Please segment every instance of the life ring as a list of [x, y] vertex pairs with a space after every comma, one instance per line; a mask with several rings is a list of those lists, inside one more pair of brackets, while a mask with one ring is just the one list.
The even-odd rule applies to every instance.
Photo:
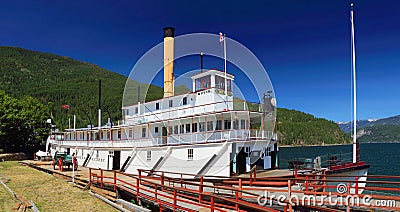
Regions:
[[53, 140], [55, 140], [55, 137], [56, 136], [52, 135], [49, 137]]

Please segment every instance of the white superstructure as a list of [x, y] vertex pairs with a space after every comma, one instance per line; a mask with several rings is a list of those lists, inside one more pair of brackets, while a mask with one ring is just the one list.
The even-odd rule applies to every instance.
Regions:
[[199, 175], [230, 176], [247, 172], [256, 165], [258, 169], [272, 169], [278, 166], [278, 145], [270, 126], [275, 120], [275, 109], [271, 102], [273, 96], [265, 95], [263, 103], [251, 103], [233, 97], [232, 88], [234, 75], [212, 69], [192, 76], [192, 92], [181, 95], [169, 96], [158, 100], [122, 107], [124, 118], [123, 123], [116, 126], [106, 126], [93, 128], [71, 129], [65, 131], [62, 135], [49, 137], [46, 147], [52, 156], [57, 151], [64, 151], [77, 156], [79, 166], [84, 166], [109, 170], [119, 170], [131, 173], [137, 173], [137, 169], [173, 171]]

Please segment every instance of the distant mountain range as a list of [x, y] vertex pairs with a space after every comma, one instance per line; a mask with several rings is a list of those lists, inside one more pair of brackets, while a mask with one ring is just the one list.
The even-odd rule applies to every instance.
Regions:
[[[379, 119], [357, 120], [357, 136], [361, 142], [396, 142], [400, 141], [400, 115], [386, 118]], [[346, 133], [353, 133], [353, 122], [351, 121], [349, 122], [342, 122], [338, 123], [339, 127]]]

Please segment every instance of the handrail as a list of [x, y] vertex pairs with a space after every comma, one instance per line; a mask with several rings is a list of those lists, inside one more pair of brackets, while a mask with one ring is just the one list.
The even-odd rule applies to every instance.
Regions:
[[[361, 188], [367, 191], [387, 191], [394, 192], [396, 196], [391, 196], [379, 194], [358, 194], [360, 198], [367, 196], [380, 200], [391, 200], [400, 201], [400, 188], [381, 187], [384, 185], [400, 185], [400, 182], [386, 181], [356, 180], [327, 180], [325, 175], [308, 175], [298, 178], [263, 178], [249, 177], [247, 181], [240, 178], [213, 178], [216, 179], [223, 179], [236, 180], [237, 182], [234, 187], [223, 185], [218, 185], [204, 184], [206, 180], [204, 175], [198, 179], [183, 179], [184, 174], [180, 172], [181, 178], [176, 178], [165, 176], [166, 173], [172, 173], [179, 174], [176, 172], [169, 172], [155, 171], [150, 178], [142, 174], [146, 173], [150, 170], [140, 170], [138, 175], [128, 174], [114, 171], [114, 181], [112, 182], [111, 177], [101, 174], [100, 177], [107, 180], [97, 179], [92, 180], [92, 176], [99, 177], [99, 175], [91, 172], [94, 170], [98, 170], [102, 173], [101, 169], [94, 169], [90, 170], [91, 182], [99, 182], [102, 184], [107, 184], [114, 185], [114, 189], [123, 185], [128, 185], [134, 189], [137, 188], [135, 192], [140, 196], [145, 196], [145, 194], [140, 194], [140, 190], [150, 192], [157, 197], [148, 196], [145, 198], [152, 198], [156, 201], [162, 201], [156, 196], [164, 196], [161, 192], [156, 191], [160, 189], [164, 192], [169, 193], [169, 197], [174, 196], [174, 203], [169, 203], [171, 207], [177, 208], [177, 203], [188, 201], [194, 205], [206, 205], [207, 209], [213, 207], [216, 211], [219, 206], [221, 211], [228, 209], [233, 209], [238, 210], [240, 206], [259, 210], [259, 205], [253, 204], [255, 199], [259, 198], [257, 191], [277, 192], [291, 194], [298, 194], [318, 196], [335, 195], [351, 195], [350, 189], [354, 189], [358, 192], [358, 183], [378, 184], [378, 186], [368, 186]], [[287, 187], [279, 188], [271, 188], [263, 186], [263, 182], [269, 181], [273, 179], [287, 180]], [[326, 189], [336, 190], [336, 185], [328, 185], [327, 182], [339, 182], [346, 183], [348, 189], [345, 194], [334, 191], [328, 192]], [[120, 176], [126, 176], [136, 181], [136, 185], [120, 178]], [[297, 181], [303, 185], [303, 189], [297, 190], [292, 189], [293, 186], [297, 186], [300, 184], [293, 184]], [[394, 205], [386, 208], [399, 211], [400, 207]], [[386, 176], [376, 175], [371, 176], [384, 179]], [[224, 205], [214, 201], [218, 199], [225, 202]], [[261, 207], [264, 211], [275, 210], [270, 208]], [[390, 179], [396, 179], [400, 177], [396, 176], [387, 176]], [[224, 196], [218, 195], [216, 191], [222, 192]], [[252, 167], [251, 171], [256, 173], [256, 168]], [[367, 207], [367, 205], [362, 203], [359, 207]], [[290, 202], [286, 201], [287, 206], [291, 208]], [[206, 188], [214, 192], [209, 193]], [[336, 211], [333, 209], [326, 209], [330, 211]], [[351, 183], [357, 183], [352, 187]], [[253, 200], [253, 203], [249, 202], [248, 200]], [[180, 183], [180, 187], [175, 185]], [[206, 202], [205, 198], [210, 199]], [[278, 201], [276, 198], [272, 201]], [[325, 201], [324, 204], [330, 204]]]

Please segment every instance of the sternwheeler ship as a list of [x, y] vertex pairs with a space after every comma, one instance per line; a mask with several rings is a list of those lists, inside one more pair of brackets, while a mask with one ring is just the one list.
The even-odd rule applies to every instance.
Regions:
[[192, 76], [192, 91], [181, 95], [174, 95], [174, 28], [168, 26], [164, 31], [164, 95], [162, 99], [125, 106], [121, 109], [125, 119], [117, 126], [103, 126], [75, 129], [68, 129], [61, 133], [53, 132], [47, 141], [47, 152], [53, 155], [57, 152], [66, 152], [76, 157], [79, 166], [109, 170], [119, 170], [127, 173], [136, 174], [138, 169], [157, 171], [174, 171], [203, 176], [222, 176], [229, 177], [249, 172], [255, 165], [259, 171], [273, 169], [278, 165], [278, 145], [276, 137], [271, 126], [275, 121], [275, 99], [271, 91], [266, 91], [263, 99], [257, 103], [251, 103], [234, 97], [233, 91], [234, 75], [226, 72], [226, 65], [224, 71], [213, 69], [201, 71]]

